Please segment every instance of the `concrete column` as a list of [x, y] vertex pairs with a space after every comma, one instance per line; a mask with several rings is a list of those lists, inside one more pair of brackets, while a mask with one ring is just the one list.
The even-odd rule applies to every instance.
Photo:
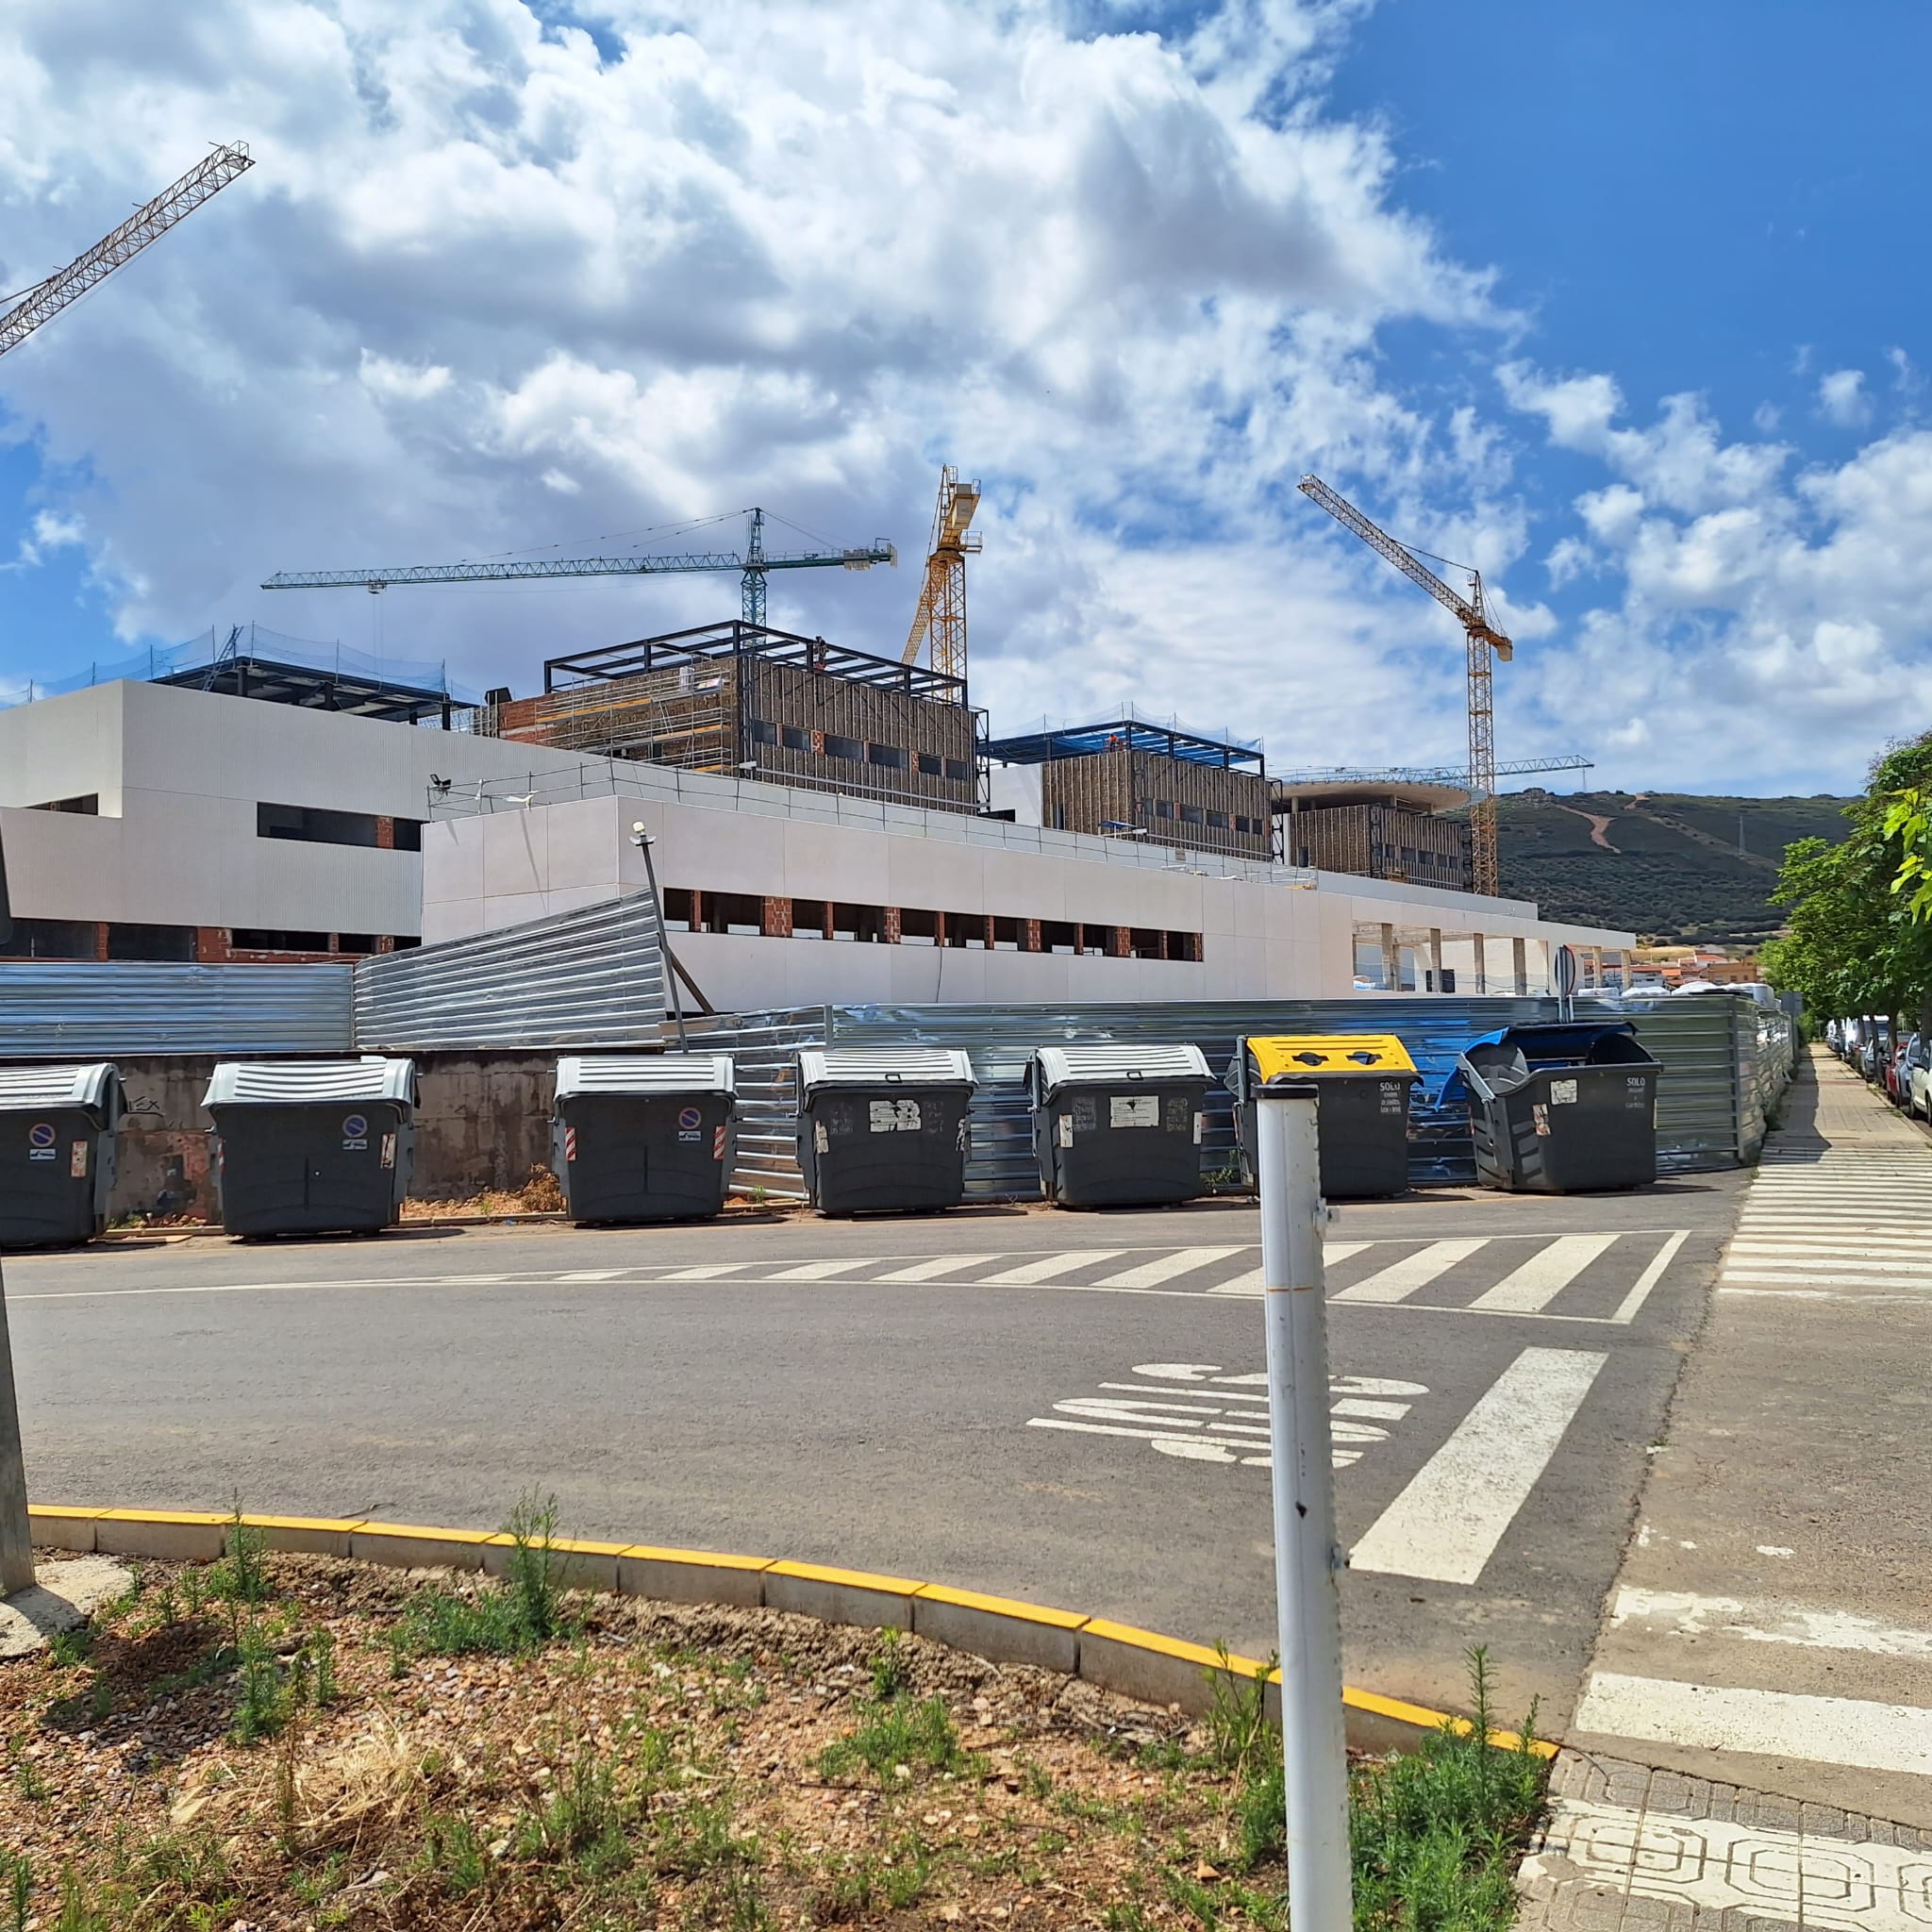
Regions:
[[1474, 974], [1475, 983], [1473, 991], [1478, 994], [1488, 992], [1486, 967], [1486, 936], [1479, 931], [1472, 935], [1474, 957]]
[[1395, 935], [1395, 928], [1391, 923], [1382, 923], [1379, 927], [1383, 972], [1384, 989], [1391, 991], [1398, 991], [1400, 985], [1400, 951]]
[[1441, 928], [1430, 928], [1428, 934], [1428, 953], [1430, 978], [1429, 989], [1432, 992], [1441, 993], [1443, 990], [1442, 934]]
[[1511, 941], [1512, 952], [1513, 991], [1520, 996], [1526, 995], [1528, 990], [1527, 960], [1527, 943], [1524, 938], [1517, 937]]
[[1602, 991], [1605, 985], [1605, 970], [1604, 948], [1598, 944], [1589, 948], [1591, 967], [1591, 983], [1593, 990]]

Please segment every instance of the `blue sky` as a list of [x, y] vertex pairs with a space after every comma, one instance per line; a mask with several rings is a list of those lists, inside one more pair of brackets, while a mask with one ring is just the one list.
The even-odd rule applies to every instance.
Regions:
[[[254, 588], [271, 570], [584, 547], [758, 500], [834, 540], [923, 544], [940, 460], [983, 478], [986, 549], [972, 576], [974, 689], [999, 731], [1118, 706], [1266, 739], [1271, 764], [1454, 760], [1462, 740], [1455, 625], [1294, 493], [1312, 468], [1410, 541], [1483, 565], [1522, 647], [1498, 678], [1498, 754], [1585, 751], [1602, 785], [1743, 791], [1849, 789], [1888, 737], [1917, 728], [1932, 611], [1932, 438], [1923, 420], [1922, 75], [1932, 22], [1905, 5], [1872, 8], [1856, 36], [1795, 3], [1555, 8], [1520, 1], [1127, 7], [544, 5], [510, 0], [217, 0], [190, 17], [118, 0], [28, 0], [1, 25], [0, 287], [44, 275], [219, 140], [250, 140], [258, 168], [0, 366], [0, 693], [237, 621], [448, 665], [459, 682], [536, 687], [543, 656], [733, 613], [732, 580], [286, 597]], [[917, 585], [905, 571], [792, 576], [774, 597], [772, 620], [896, 655]]]

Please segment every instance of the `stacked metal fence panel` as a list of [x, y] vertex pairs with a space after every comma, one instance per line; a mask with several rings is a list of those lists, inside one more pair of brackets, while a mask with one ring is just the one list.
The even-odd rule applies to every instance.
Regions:
[[352, 968], [345, 964], [235, 965], [108, 961], [12, 961], [0, 963], [0, 1058], [75, 1058], [211, 1054], [240, 1058], [284, 1054], [341, 1054], [353, 1050]]
[[646, 891], [472, 937], [366, 959], [356, 967], [355, 1038], [362, 1050], [469, 1050], [497, 1048], [660, 1046], [665, 1006], [655, 905]]
[[[1132, 1003], [1082, 1006], [837, 1006], [715, 1018], [693, 1024], [706, 1047], [739, 1054], [741, 1101], [749, 1124], [741, 1133], [738, 1187], [758, 1187], [773, 1197], [802, 1195], [794, 1151], [796, 1107], [791, 1063], [798, 1046], [916, 1044], [966, 1050], [980, 1082], [970, 1115], [969, 1192], [979, 1197], [1029, 1198], [1039, 1193], [1024, 1084], [1026, 1065], [1039, 1046], [1079, 1041], [1192, 1042], [1202, 1048], [1219, 1076], [1243, 1034], [1391, 1031], [1403, 1040], [1424, 1080], [1412, 1107], [1411, 1179], [1418, 1186], [1469, 1184], [1476, 1177], [1466, 1113], [1441, 1105], [1441, 1088], [1469, 1041], [1507, 1024], [1554, 1017], [1554, 1002], [1525, 998], [1429, 997], [1323, 1002]], [[1790, 1044], [1771, 1038], [1759, 1048], [1759, 1022], [1746, 1001], [1684, 1000], [1628, 1017], [1615, 1008], [1579, 1001], [1578, 1018], [1634, 1019], [1642, 1043], [1662, 1063], [1657, 1108], [1660, 1167], [1674, 1173], [1720, 1168], [1756, 1157], [1766, 1106], [1773, 1105], [1790, 1068]], [[1203, 1161], [1208, 1175], [1232, 1183], [1236, 1158], [1232, 1097], [1218, 1084], [1209, 1091]]]

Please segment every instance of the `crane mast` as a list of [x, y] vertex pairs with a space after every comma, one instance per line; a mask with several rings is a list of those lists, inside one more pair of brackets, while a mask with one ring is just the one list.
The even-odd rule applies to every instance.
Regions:
[[1433, 573], [1418, 558], [1316, 476], [1307, 475], [1298, 485], [1299, 490], [1457, 616], [1464, 627], [1467, 645], [1467, 699], [1473, 884], [1475, 893], [1496, 897], [1499, 889], [1495, 793], [1497, 774], [1493, 736], [1492, 658], [1510, 661], [1514, 643], [1489, 622], [1480, 572], [1470, 569], [1471, 592], [1466, 598]]
[[27, 291], [19, 302], [0, 317], [0, 356], [9, 352], [59, 311], [76, 300], [255, 164], [243, 143], [231, 143], [220, 147], [67, 266]]
[[981, 536], [968, 528], [980, 502], [980, 486], [977, 481], [961, 483], [956, 465], [942, 466], [924, 585], [901, 660], [908, 666], [916, 661], [923, 642], [930, 639], [929, 661], [934, 672], [963, 680], [967, 671], [967, 638], [964, 557], [981, 550]]

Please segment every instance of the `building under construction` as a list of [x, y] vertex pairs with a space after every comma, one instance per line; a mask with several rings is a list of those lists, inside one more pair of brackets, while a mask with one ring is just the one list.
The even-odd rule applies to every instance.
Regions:
[[546, 660], [543, 695], [517, 701], [499, 691], [477, 716], [482, 734], [603, 756], [959, 811], [976, 811], [980, 805], [977, 715], [967, 704], [965, 680], [797, 635], [736, 620]]
[[1441, 815], [1469, 803], [1468, 787], [1374, 780], [1278, 781], [1273, 788], [1273, 808], [1280, 824], [1282, 858], [1287, 864], [1467, 892], [1473, 884], [1471, 826], [1467, 819]]
[[1255, 748], [1219, 741], [1130, 717], [1092, 725], [1054, 729], [990, 741], [986, 756], [1004, 764], [1040, 767], [1040, 823], [1046, 828], [1136, 840], [1180, 849], [1268, 861], [1274, 855], [1269, 791], [1261, 752]]

